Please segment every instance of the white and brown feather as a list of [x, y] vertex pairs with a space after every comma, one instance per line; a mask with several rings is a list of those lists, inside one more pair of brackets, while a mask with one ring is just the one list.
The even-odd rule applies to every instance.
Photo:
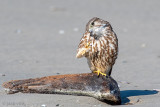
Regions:
[[[114, 65], [116, 58], [117, 60], [118, 50], [118, 40], [115, 33], [114, 32], [109, 22], [103, 20], [98, 18], [94, 18], [90, 20], [86, 26], [86, 31], [82, 38], [81, 38], [79, 46], [78, 45], [77, 55], [76, 57], [78, 58], [83, 57], [83, 56], [87, 58], [88, 62], [88, 64], [92, 72], [95, 71], [99, 70], [104, 73], [108, 75], [112, 74], [111, 73], [112, 67]], [[101, 30], [102, 34], [97, 33], [100, 35], [93, 36], [91, 32], [89, 32], [89, 25], [93, 22], [95, 22], [101, 24], [106, 24], [106, 26]], [[90, 43], [90, 48], [85, 48], [85, 47], [87, 43]]]

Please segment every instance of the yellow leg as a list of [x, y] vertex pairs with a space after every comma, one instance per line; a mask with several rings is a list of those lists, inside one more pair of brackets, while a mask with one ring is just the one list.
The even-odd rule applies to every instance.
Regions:
[[98, 77], [101, 73], [102, 76], [106, 76], [106, 74], [101, 72], [100, 70], [96, 70], [98, 71], [94, 71], [93, 73], [97, 73]]

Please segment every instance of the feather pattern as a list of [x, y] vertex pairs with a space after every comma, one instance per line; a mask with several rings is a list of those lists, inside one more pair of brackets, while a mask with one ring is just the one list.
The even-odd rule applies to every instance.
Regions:
[[98, 18], [93, 18], [87, 23], [86, 27], [86, 31], [80, 41], [80, 43], [77, 50], [77, 54], [76, 56], [77, 58], [86, 57], [88, 62], [88, 64], [92, 72], [95, 71], [99, 70], [104, 73], [108, 75], [112, 74], [111, 73], [112, 67], [114, 65], [116, 58], [117, 60], [118, 50], [118, 41], [117, 37], [112, 28], [109, 22], [103, 20]]

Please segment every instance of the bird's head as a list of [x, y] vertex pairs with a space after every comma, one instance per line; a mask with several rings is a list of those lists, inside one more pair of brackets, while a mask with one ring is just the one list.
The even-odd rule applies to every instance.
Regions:
[[92, 36], [96, 39], [100, 38], [103, 34], [104, 36], [104, 33], [107, 33], [107, 30], [111, 30], [112, 29], [110, 24], [108, 23], [110, 22], [108, 22], [96, 17], [95, 17], [90, 20], [89, 21], [86, 26], [86, 32], [89, 32], [91, 35]]

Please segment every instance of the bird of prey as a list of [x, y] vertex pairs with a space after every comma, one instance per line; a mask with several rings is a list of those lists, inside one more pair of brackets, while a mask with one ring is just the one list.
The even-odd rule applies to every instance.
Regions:
[[112, 68], [117, 58], [118, 52], [118, 40], [116, 35], [112, 28], [112, 27], [109, 22], [96, 17], [90, 19], [86, 26], [86, 30], [83, 36], [80, 41], [77, 51], [77, 55], [76, 56], [77, 58], [86, 57], [90, 69], [93, 73], [97, 73], [98, 76], [102, 75], [103, 76], [110, 76], [112, 71]]

